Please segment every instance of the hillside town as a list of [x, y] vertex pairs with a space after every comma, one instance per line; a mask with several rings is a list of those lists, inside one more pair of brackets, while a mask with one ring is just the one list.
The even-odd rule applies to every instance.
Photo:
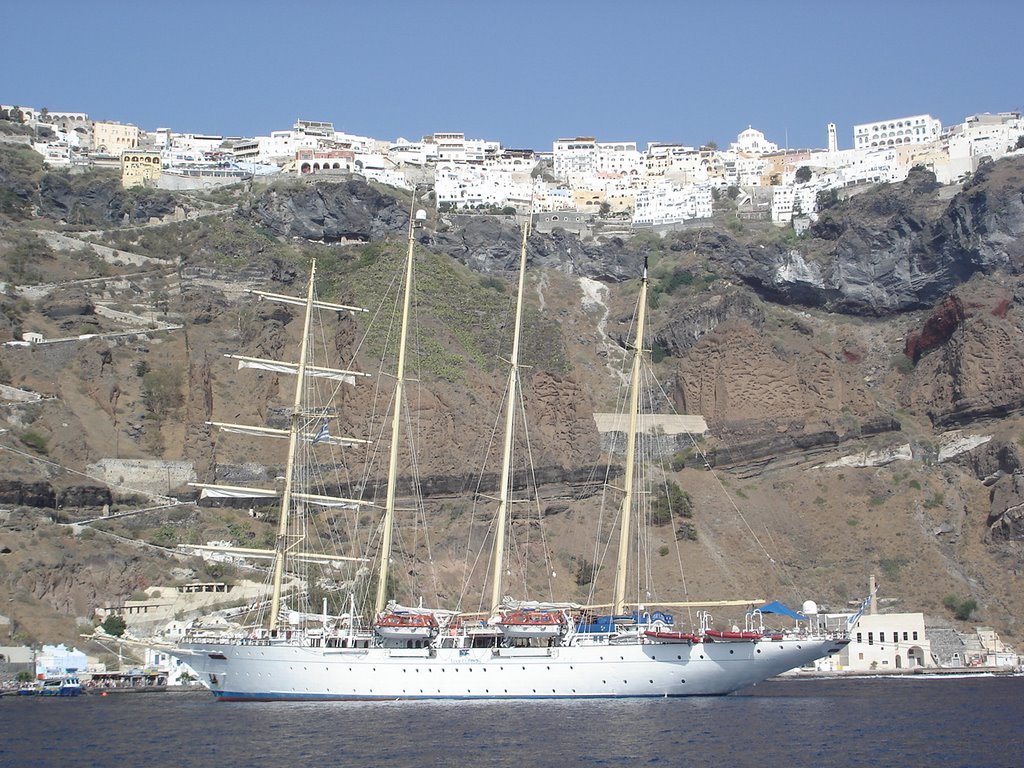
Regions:
[[20, 105], [0, 105], [0, 117], [26, 124], [31, 134], [6, 139], [28, 142], [51, 166], [78, 169], [90, 166], [119, 167], [124, 187], [143, 185], [168, 190], [209, 189], [247, 179], [292, 176], [327, 178], [353, 174], [394, 187], [433, 186], [438, 210], [536, 214], [542, 225], [585, 232], [598, 220], [619, 222], [633, 231], [651, 230], [661, 232], [698, 226], [710, 219], [719, 200], [727, 196], [741, 220], [762, 220], [801, 231], [817, 218], [820, 201], [834, 195], [849, 195], [872, 184], [901, 182], [915, 166], [930, 170], [941, 185], [963, 182], [982, 165], [1024, 148], [1024, 122], [1019, 111], [977, 114], [949, 127], [927, 114], [873, 120], [851, 127], [852, 149], [840, 149], [839, 127], [831, 122], [824, 130], [825, 148], [783, 148], [752, 126], [744, 130], [724, 149], [712, 141], [700, 146], [652, 141], [642, 150], [635, 141], [603, 141], [591, 136], [557, 138], [549, 151], [503, 147], [499, 141], [469, 138], [462, 132], [433, 133], [415, 141], [399, 138], [391, 141], [337, 131], [331, 122], [299, 120], [289, 129], [272, 131], [266, 136], [230, 137], [157, 129], [149, 131], [131, 124], [91, 119], [86, 113], [57, 111]]

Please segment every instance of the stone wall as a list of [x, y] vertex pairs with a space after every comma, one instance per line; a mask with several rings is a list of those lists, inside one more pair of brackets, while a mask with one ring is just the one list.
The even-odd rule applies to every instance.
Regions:
[[172, 490], [196, 481], [197, 477], [193, 463], [189, 461], [148, 460], [134, 459], [117, 459], [107, 458], [87, 466], [87, 472], [94, 477], [101, 479], [109, 485], [126, 487], [131, 489], [160, 495], [167, 494]]

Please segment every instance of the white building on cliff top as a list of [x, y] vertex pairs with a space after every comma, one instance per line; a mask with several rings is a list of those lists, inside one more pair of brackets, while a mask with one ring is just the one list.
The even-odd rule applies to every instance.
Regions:
[[854, 126], [854, 149], [867, 149], [899, 146], [907, 144], [922, 144], [937, 140], [940, 136], [942, 130], [940, 121], [926, 114], [878, 121]]

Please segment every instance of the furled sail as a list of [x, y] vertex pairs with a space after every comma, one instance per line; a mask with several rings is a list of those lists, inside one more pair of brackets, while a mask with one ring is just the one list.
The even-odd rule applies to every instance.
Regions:
[[[297, 363], [292, 363], [267, 359], [229, 354], [224, 356], [239, 361], [238, 369], [249, 368], [269, 371], [284, 374], [297, 375], [299, 367]], [[349, 384], [355, 384], [356, 377], [365, 377], [370, 375], [366, 373], [315, 366], [306, 366], [304, 375], [334, 380]]]

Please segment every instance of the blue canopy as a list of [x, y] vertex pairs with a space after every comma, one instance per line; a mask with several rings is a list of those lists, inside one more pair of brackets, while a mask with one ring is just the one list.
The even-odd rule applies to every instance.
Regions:
[[770, 613], [784, 615], [797, 620], [806, 620], [805, 616], [789, 608], [778, 601], [774, 601], [747, 612], [752, 613], [755, 609], [763, 613]]

